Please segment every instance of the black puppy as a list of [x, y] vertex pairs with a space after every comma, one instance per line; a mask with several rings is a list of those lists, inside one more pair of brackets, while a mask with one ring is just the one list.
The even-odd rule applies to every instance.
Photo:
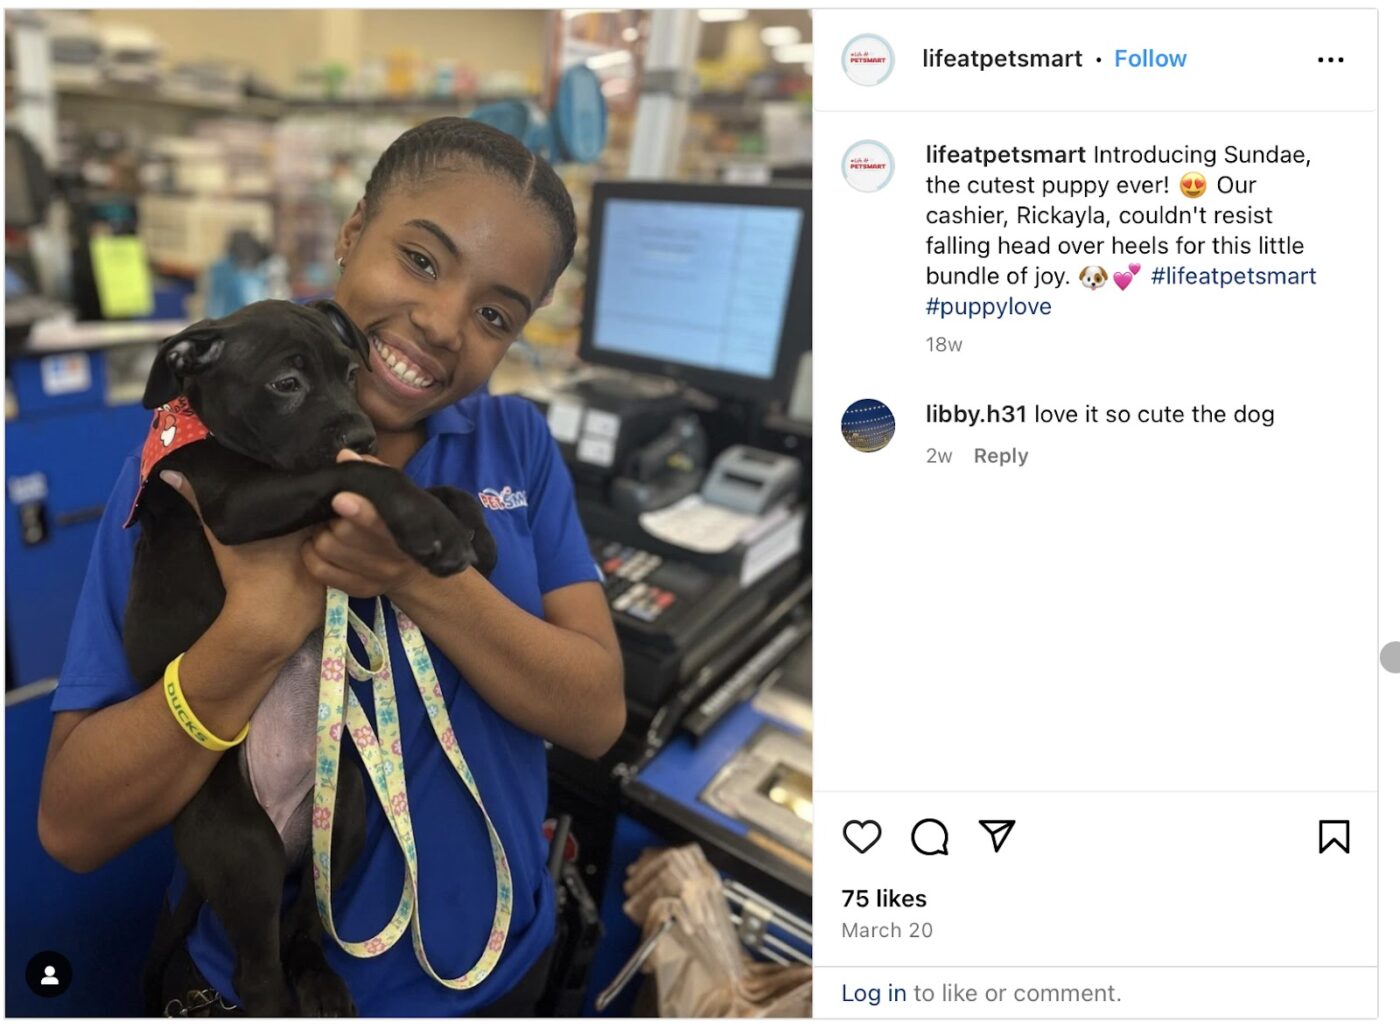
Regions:
[[[371, 450], [374, 428], [356, 403], [354, 383], [358, 363], [368, 361], [368, 340], [339, 307], [327, 300], [304, 306], [265, 300], [219, 320], [199, 322], [162, 344], [147, 383], [143, 404], [157, 411], [148, 444], [147, 477], [133, 515], [141, 524], [125, 621], [124, 648], [138, 683], [158, 682], [169, 662], [193, 645], [214, 621], [224, 602], [224, 587], [200, 522], [185, 500], [157, 477], [162, 469], [176, 470], [192, 485], [207, 527], [222, 544], [236, 544], [286, 534], [333, 518], [331, 498], [343, 490], [363, 495], [374, 504], [400, 548], [437, 576], [450, 575], [474, 564], [486, 575], [495, 566], [495, 547], [475, 497], [447, 486], [421, 490], [398, 470], [367, 462], [335, 463], [339, 449]], [[160, 920], [147, 971], [147, 1008], [157, 1010], [163, 966], [207, 902], [227, 932], [236, 954], [233, 986], [249, 1015], [351, 1015], [356, 1012], [347, 988], [326, 962], [312, 884], [310, 853], [310, 810], [321, 639], [318, 629], [285, 666], [254, 716], [246, 741], [228, 751], [173, 824], [174, 844], [190, 883], [173, 912]], [[334, 826], [332, 887], [339, 882], [363, 846], [365, 797], [357, 760], [346, 754], [341, 761]], [[284, 915], [281, 910], [284, 879], [300, 869], [300, 895]], [[191, 426], [171, 412], [192, 410], [209, 435], [187, 443]]]

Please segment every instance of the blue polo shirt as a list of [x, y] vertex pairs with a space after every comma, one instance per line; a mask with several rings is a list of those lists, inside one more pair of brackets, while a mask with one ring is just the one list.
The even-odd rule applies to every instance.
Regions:
[[[435, 645], [428, 641], [452, 724], [507, 854], [515, 890], [511, 924], [502, 958], [490, 977], [471, 991], [456, 991], [438, 985], [419, 969], [408, 934], [386, 953], [367, 959], [352, 958], [327, 938], [328, 961], [348, 983], [361, 1016], [458, 1015], [475, 1010], [507, 993], [551, 944], [555, 918], [553, 889], [545, 870], [547, 847], [540, 828], [546, 812], [547, 772], [542, 739], [512, 724], [488, 706]], [[572, 482], [541, 414], [524, 398], [491, 396], [482, 391], [428, 418], [426, 443], [404, 469], [421, 486], [453, 485], [480, 497], [500, 555], [490, 582], [520, 608], [542, 618], [542, 596], [562, 586], [599, 579], [575, 507]], [[440, 976], [453, 979], [472, 967], [485, 946], [494, 909], [495, 876], [488, 836], [480, 814], [437, 744], [391, 618], [388, 626], [420, 876], [420, 918], [427, 955]], [[100, 525], [52, 707], [56, 710], [95, 709], [129, 698], [152, 684], [135, 682], [128, 670], [120, 638], [138, 528], [122, 529], [137, 486], [137, 455], [132, 454], [122, 471]], [[397, 842], [366, 779], [367, 833], [364, 852], [333, 898], [336, 926], [342, 940], [362, 940], [382, 929], [399, 902], [405, 870]], [[231, 981], [234, 957], [225, 935], [206, 904], [187, 943], [195, 963], [219, 993], [236, 1000]], [[367, 684], [354, 684], [368, 713], [374, 711]], [[354, 607], [372, 624], [372, 601], [354, 601]], [[183, 872], [177, 868], [172, 897], [183, 889]], [[347, 749], [342, 759], [364, 767]]]

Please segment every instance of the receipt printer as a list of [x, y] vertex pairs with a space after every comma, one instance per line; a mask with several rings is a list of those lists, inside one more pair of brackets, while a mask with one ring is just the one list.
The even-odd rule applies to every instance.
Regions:
[[796, 492], [801, 475], [801, 463], [797, 458], [738, 444], [728, 448], [715, 460], [701, 490], [704, 501], [744, 513], [763, 514]]

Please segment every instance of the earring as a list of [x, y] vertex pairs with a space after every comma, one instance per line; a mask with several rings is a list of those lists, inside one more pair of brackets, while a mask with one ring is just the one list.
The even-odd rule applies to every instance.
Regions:
[[343, 274], [345, 267], [345, 260], [343, 256], [337, 258], [337, 263], [340, 270]]

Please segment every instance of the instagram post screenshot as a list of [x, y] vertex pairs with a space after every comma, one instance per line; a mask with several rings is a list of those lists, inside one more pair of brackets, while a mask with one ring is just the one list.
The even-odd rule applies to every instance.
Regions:
[[268, 1017], [917, 1019], [1385, 1023], [1399, 1010], [1393, 873], [1400, 646], [1397, 322], [1388, 308], [1396, 123], [1387, 99], [1386, 11], [1372, 7], [814, 7], [777, 1], [763, 8], [502, 6], [6, 8], [4, 1015], [17, 1018]]

